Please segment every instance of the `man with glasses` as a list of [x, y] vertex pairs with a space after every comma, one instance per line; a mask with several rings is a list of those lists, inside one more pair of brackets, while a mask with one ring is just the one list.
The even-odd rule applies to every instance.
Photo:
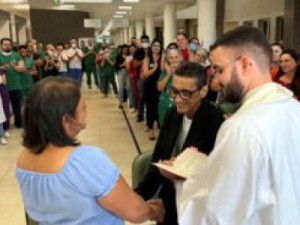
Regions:
[[300, 174], [300, 105], [289, 90], [271, 81], [270, 73], [271, 53], [271, 48], [265, 37], [257, 28], [249, 27], [239, 27], [221, 36], [211, 48], [211, 63], [220, 82], [225, 100], [242, 103], [238, 111], [221, 126], [213, 151], [198, 171], [185, 181], [182, 186], [177, 182], [177, 199], [179, 219], [179, 224], [200, 225], [216, 224], [229, 225], [275, 225], [300, 224], [300, 184], [299, 180]]
[[[207, 92], [205, 69], [196, 63], [188, 62], [182, 64], [174, 73], [172, 88], [169, 90], [169, 94], [174, 100], [175, 106], [168, 111], [153, 153], [152, 162], [169, 159], [178, 155], [187, 148], [193, 146], [205, 154], [209, 154], [213, 148], [217, 132], [223, 120], [222, 113], [213, 105], [204, 99]], [[173, 183], [161, 174], [157, 168], [151, 165], [143, 182], [141, 182], [136, 190], [141, 196], [147, 200], [153, 197], [160, 188], [158, 195], [164, 202], [166, 210], [165, 220], [163, 224], [170, 225], [174, 225], [178, 224], [175, 200], [175, 192]]]

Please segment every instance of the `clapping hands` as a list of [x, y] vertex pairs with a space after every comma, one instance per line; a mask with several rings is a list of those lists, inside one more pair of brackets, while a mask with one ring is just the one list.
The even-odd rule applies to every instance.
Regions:
[[164, 221], [165, 214], [165, 210], [163, 202], [161, 199], [152, 199], [147, 202], [151, 209], [151, 214], [150, 219], [151, 221], [162, 222]]

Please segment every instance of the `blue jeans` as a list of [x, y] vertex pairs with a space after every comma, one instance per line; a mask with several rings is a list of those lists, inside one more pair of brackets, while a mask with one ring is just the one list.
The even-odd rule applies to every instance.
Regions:
[[128, 74], [126, 69], [121, 69], [118, 74], [118, 85], [119, 89], [118, 92], [118, 96], [120, 104], [123, 102], [123, 97], [124, 89], [126, 88], [129, 99], [130, 107], [136, 108], [135, 107], [135, 101], [132, 88], [131, 82]]
[[59, 72], [58, 75], [59, 77], [68, 78], [68, 72]]
[[71, 78], [75, 81], [81, 86], [82, 76], [82, 70], [80, 69], [71, 69], [70, 67], [70, 74]]
[[4, 134], [3, 123], [0, 123], [0, 138], [4, 137]]

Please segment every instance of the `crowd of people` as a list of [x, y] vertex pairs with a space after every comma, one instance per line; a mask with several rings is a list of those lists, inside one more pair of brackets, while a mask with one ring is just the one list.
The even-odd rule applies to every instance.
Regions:
[[[300, 129], [300, 78], [299, 55], [295, 50], [285, 49], [278, 43], [270, 44], [258, 29], [251, 27], [239, 27], [221, 36], [208, 50], [202, 48], [203, 44], [198, 38], [189, 38], [183, 33], [178, 33], [175, 40], [164, 49], [159, 39], [150, 40], [147, 34], [116, 48], [109, 46], [98, 46], [91, 40], [78, 48], [76, 39], [70, 40], [70, 48], [59, 42], [55, 51], [53, 45], [47, 45], [45, 51], [33, 40], [18, 48], [18, 53], [11, 50], [11, 40], [5, 38], [1, 40], [0, 66], [1, 70], [1, 94], [3, 113], [2, 125], [6, 132], [10, 116], [7, 107], [11, 102], [16, 127], [24, 127], [23, 143], [24, 148], [18, 160], [16, 172], [26, 210], [31, 217], [44, 224], [124, 224], [123, 219], [138, 223], [150, 219], [166, 225], [186, 224], [263, 225], [281, 225], [289, 223], [300, 224], [299, 210], [300, 200], [299, 190], [300, 140], [298, 136]], [[142, 122], [146, 117], [146, 127], [151, 141], [156, 139], [154, 131], [155, 124], [160, 129], [151, 162], [172, 165], [178, 155], [191, 146], [208, 156], [205, 163], [199, 166], [198, 171], [185, 181], [171, 173], [150, 165], [143, 181], [133, 191], [125, 182], [119, 170], [101, 149], [80, 145], [75, 136], [85, 127], [86, 105], [80, 89], [84, 70], [87, 76], [87, 87], [92, 88], [92, 72], [95, 86], [106, 96], [113, 91], [121, 109], [127, 97], [131, 113], [137, 113], [137, 122]], [[24, 100], [23, 121], [20, 112]]]
[[[169, 91], [172, 84], [174, 72], [182, 62], [194, 62], [204, 67], [207, 78], [207, 99], [213, 102], [223, 111], [225, 115], [234, 113], [239, 104], [225, 103], [221, 93], [218, 79], [213, 74], [213, 70], [210, 65], [209, 52], [201, 46], [204, 42], [195, 37], [188, 39], [185, 33], [178, 33], [174, 42], [163, 48], [161, 41], [157, 39], [151, 41], [147, 35], [142, 35], [140, 39], [132, 38], [130, 43], [125, 43], [116, 47], [108, 44], [95, 43], [93, 39], [89, 39], [86, 43], [83, 39], [79, 42], [73, 38], [68, 44], [58, 43], [55, 48], [52, 44], [47, 44], [45, 48], [34, 39], [12, 50], [12, 41], [6, 37], [1, 40], [0, 67], [2, 107], [0, 107], [1, 122], [0, 131], [0, 144], [6, 144], [9, 136], [10, 118], [10, 107], [14, 116], [14, 125], [18, 128], [22, 128], [21, 108], [22, 104], [33, 84], [41, 79], [50, 76], [59, 76], [73, 79], [81, 86], [83, 74], [86, 74], [87, 87], [92, 89], [92, 75], [93, 73], [94, 87], [99, 88], [106, 98], [111, 90], [118, 98], [120, 109], [127, 98], [129, 103], [131, 113], [137, 113], [137, 122], [143, 122], [146, 116], [146, 124], [145, 131], [149, 132], [149, 140], [155, 140], [154, 126], [156, 121], [158, 129], [163, 125], [166, 112], [174, 105], [173, 99], [169, 97]], [[285, 49], [280, 43], [273, 43], [272, 48], [271, 76], [273, 80], [293, 91], [296, 98], [300, 100], [299, 55], [295, 50]]]

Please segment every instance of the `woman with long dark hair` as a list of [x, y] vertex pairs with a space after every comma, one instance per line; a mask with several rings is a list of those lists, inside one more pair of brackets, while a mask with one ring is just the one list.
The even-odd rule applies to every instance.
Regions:
[[298, 53], [294, 50], [284, 50], [280, 57], [280, 68], [276, 76], [275, 81], [276, 82], [282, 85], [291, 90], [294, 94], [298, 101], [300, 101], [300, 71], [299, 60], [300, 58]]
[[160, 68], [161, 62], [162, 50], [163, 50], [161, 41], [157, 39], [154, 39], [151, 44], [149, 54], [145, 59], [143, 65], [143, 71], [140, 76], [145, 80], [145, 100], [147, 112], [146, 111], [147, 126], [149, 129], [149, 140], [155, 140], [153, 125], [154, 125], [154, 121], [158, 121], [158, 106], [159, 92], [157, 89], [157, 84], [159, 77], [161, 73], [161, 66]]

